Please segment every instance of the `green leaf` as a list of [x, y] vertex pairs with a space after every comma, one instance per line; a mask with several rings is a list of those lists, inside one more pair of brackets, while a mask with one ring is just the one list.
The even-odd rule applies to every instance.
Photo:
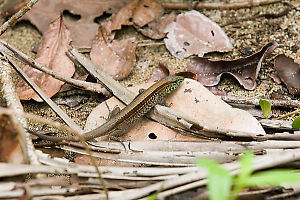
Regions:
[[294, 170], [280, 169], [282, 170], [276, 169], [273, 170], [269, 170], [264, 172], [260, 172], [255, 174], [248, 178], [245, 184], [248, 186], [264, 186], [266, 185], [277, 186], [283, 183], [289, 183], [296, 182], [300, 182], [300, 176], [298, 172]]
[[253, 171], [253, 162], [254, 154], [250, 151], [246, 151], [239, 159], [240, 164], [241, 166], [241, 170], [239, 174], [237, 180], [238, 178], [239, 183], [244, 183], [246, 179], [250, 176]]
[[300, 127], [300, 116], [296, 117], [293, 121], [292, 126], [292, 128], [299, 129]]
[[259, 102], [261, 109], [265, 118], [269, 118], [268, 117], [271, 111], [271, 103], [266, 99], [260, 99]]
[[155, 193], [153, 194], [146, 199], [148, 200], [155, 200], [157, 197], [158, 193]]
[[213, 161], [205, 159], [199, 159], [198, 161], [198, 165], [202, 166], [200, 167], [205, 167], [209, 172], [208, 177], [208, 181], [207, 185], [209, 193], [210, 199], [211, 200], [227, 200], [229, 197], [231, 187], [232, 183], [232, 177], [228, 171], [219, 164]]

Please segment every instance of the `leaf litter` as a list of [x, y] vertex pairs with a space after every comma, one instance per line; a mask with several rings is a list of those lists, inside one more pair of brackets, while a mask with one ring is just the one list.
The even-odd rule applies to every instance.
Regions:
[[284, 83], [287, 87], [289, 91], [291, 94], [299, 96], [300, 94], [300, 62], [294, 62], [294, 60], [282, 54], [277, 56], [276, 56], [274, 65], [276, 70], [279, 77]]
[[177, 16], [176, 21], [169, 23], [165, 30], [167, 33], [167, 37], [164, 41], [167, 49], [169, 50], [172, 55], [179, 59], [185, 58], [191, 55], [197, 55], [201, 58], [205, 53], [217, 51], [223, 52], [232, 51], [233, 47], [229, 39], [223, 30], [214, 22], [199, 12], [194, 10], [193, 10]]
[[[75, 71], [74, 63], [67, 57], [66, 52], [70, 49], [70, 45], [71, 41], [70, 33], [64, 24], [62, 17], [58, 17], [52, 24], [51, 23], [49, 28], [44, 34], [41, 46], [37, 54], [36, 61], [51, 69], [56, 72], [66, 76], [67, 77], [72, 77]], [[51, 97], [57, 93], [60, 89], [64, 82], [58, 80], [49, 75], [46, 74], [29, 66], [25, 66], [24, 70], [27, 75], [34, 80], [37, 85], [43, 90], [48, 97]], [[27, 85], [24, 80], [20, 80], [17, 84], [17, 90], [20, 100], [26, 100], [33, 99], [37, 101], [42, 101], [38, 95]]]
[[[248, 38], [247, 39], [248, 35], [242, 35], [245, 33], [242, 31], [247, 31], [249, 24], [252, 28], [252, 25], [246, 21], [245, 24], [243, 21], [241, 24], [242, 27], [238, 27], [238, 29], [241, 29], [239, 33], [231, 33], [237, 30], [236, 29], [235, 27], [230, 27], [231, 31], [227, 27], [225, 32], [231, 36], [229, 37], [234, 37], [236, 41], [234, 44], [235, 48], [235, 52], [233, 55], [237, 56], [236, 51], [240, 50], [238, 49], [239, 46], [242, 42], [246, 47], [250, 46], [251, 50], [256, 48], [262, 44], [266, 42], [266, 38], [270, 39], [269, 33], [267, 31], [263, 31], [263, 34], [260, 34], [261, 29], [260, 24], [264, 27], [264, 21], [257, 24], [257, 22], [250, 21], [250, 22], [255, 24], [254, 27], [256, 26], [259, 30], [260, 31], [257, 31], [257, 36], [261, 36], [261, 38]], [[243, 16], [243, 12], [245, 14], [250, 13], [257, 12], [256, 8], [252, 9], [244, 9], [240, 10], [234, 14], [232, 14], [233, 12], [222, 12], [221, 15], [224, 13], [228, 14], [230, 16], [235, 16], [233, 17], [234, 19], [236, 14]], [[268, 60], [266, 64], [265, 62], [265, 67], [259, 76], [260, 80], [265, 81], [264, 77], [264, 73], [268, 70], [267, 67], [269, 67], [269, 62]], [[277, 31], [278, 32], [279, 31], [275, 28], [271, 30], [272, 34]], [[176, 60], [175, 63], [178, 65], [182, 62], [180, 62]], [[277, 35], [273, 36], [277, 39], [276, 37], [280, 38], [281, 37]], [[248, 93], [247, 91], [247, 94], [252, 95], [256, 94], [254, 93]], [[255, 37], [256, 33], [256, 32], [255, 32], [251, 35]], [[281, 38], [283, 43], [285, 43], [285, 39]], [[155, 62], [151, 62], [150, 65], [154, 65], [156, 61]], [[137, 50], [143, 53], [147, 52], [145, 51]], [[166, 54], [160, 52], [164, 57]], [[281, 51], [284, 49], [280, 49], [280, 51], [276, 51], [276, 53]], [[205, 13], [209, 13], [209, 11], [204, 11]], [[172, 58], [170, 58], [171, 62], [175, 62], [173, 61], [175, 60], [172, 61]], [[262, 30], [270, 30], [266, 28]], [[274, 8], [271, 6], [267, 7], [270, 8]], [[230, 84], [229, 88], [233, 87]], [[292, 55], [295, 57], [296, 53]], [[259, 83], [260, 88], [262, 84]], [[267, 34], [267, 37], [263, 36]], [[216, 55], [212, 54], [210, 55], [214, 56]], [[253, 31], [249, 29], [248, 31]], [[238, 37], [234, 36], [236, 34]], [[141, 53], [138, 55], [141, 56]], [[287, 27], [285, 30], [288, 29]], [[215, 56], [218, 57], [219, 55]], [[213, 13], [210, 14], [213, 15]], [[223, 55], [226, 56], [226, 54]]]
[[237, 79], [240, 84], [247, 90], [251, 90], [255, 89], [256, 85], [256, 79], [260, 70], [262, 63], [266, 56], [272, 53], [273, 51], [278, 45], [275, 41], [267, 44], [258, 52], [247, 57], [233, 60], [213, 60], [206, 58], [198, 57], [192, 58], [187, 70], [196, 74], [197, 76], [197, 80], [205, 86], [213, 86], [217, 85], [220, 81], [222, 74], [226, 73], [230, 74]]

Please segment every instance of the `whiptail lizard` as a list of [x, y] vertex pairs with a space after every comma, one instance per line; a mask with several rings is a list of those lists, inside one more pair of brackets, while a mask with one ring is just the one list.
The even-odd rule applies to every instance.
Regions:
[[[85, 133], [81, 136], [87, 141], [101, 136], [109, 135], [109, 138], [116, 140], [116, 137], [119, 137], [127, 133], [130, 126], [147, 113], [153, 107], [157, 104], [163, 103], [165, 97], [177, 88], [183, 82], [184, 78], [180, 76], [169, 76], [152, 85], [152, 86], [139, 95], [127, 106], [118, 113], [112, 117], [105, 123], [99, 127], [91, 131]], [[48, 140], [53, 142], [70, 141], [81, 141], [77, 136], [64, 136], [60, 137], [54, 136], [50, 136], [35, 132], [29, 131], [33, 134], [43, 139]]]

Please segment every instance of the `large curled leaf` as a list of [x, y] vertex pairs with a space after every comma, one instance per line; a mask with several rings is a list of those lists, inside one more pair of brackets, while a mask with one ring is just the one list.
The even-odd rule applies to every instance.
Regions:
[[263, 113], [263, 115], [265, 118], [269, 118], [268, 117], [271, 111], [271, 103], [266, 99], [260, 99], [259, 102], [261, 108]]
[[233, 75], [244, 88], [248, 90], [253, 90], [256, 85], [256, 79], [262, 63], [266, 56], [270, 54], [278, 45], [275, 41], [267, 44], [258, 52], [250, 56], [238, 59], [232, 60], [212, 60], [205, 58], [197, 57], [192, 59], [188, 67], [187, 71], [194, 72], [197, 76], [197, 80], [201, 83], [206, 86], [214, 86], [218, 84], [223, 74], [226, 73]]

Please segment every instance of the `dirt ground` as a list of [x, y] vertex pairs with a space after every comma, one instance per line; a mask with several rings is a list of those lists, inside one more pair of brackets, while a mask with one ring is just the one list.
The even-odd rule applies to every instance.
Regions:
[[[206, 54], [205, 57], [216, 58], [226, 58], [230, 59], [243, 57], [251, 54], [255, 52], [270, 41], [276, 41], [280, 46], [263, 63], [257, 81], [257, 87], [252, 91], [248, 91], [242, 88], [232, 77], [228, 76], [223, 77], [217, 88], [226, 91], [228, 95], [247, 97], [258, 97], [277, 98], [286, 97], [296, 99], [300, 99], [289, 94], [285, 85], [279, 85], [272, 80], [271, 75], [274, 71], [274, 57], [279, 54], [284, 54], [300, 62], [300, 12], [292, 9], [282, 3], [277, 3], [269, 5], [235, 10], [198, 10], [203, 14], [220, 25], [231, 40], [234, 47], [233, 52], [225, 53], [214, 53]], [[190, 57], [181, 61], [173, 57], [163, 45], [155, 44], [151, 46], [139, 46], [136, 51], [137, 62], [135, 67], [127, 79], [122, 81], [126, 86], [135, 85], [145, 81], [150, 75], [154, 67], [162, 62], [168, 64], [168, 66], [178, 72], [185, 69], [191, 58]], [[4, 34], [0, 38], [8, 42], [28, 55], [35, 57], [33, 51], [40, 42], [42, 37], [35, 27], [28, 22], [23, 22], [18, 23]], [[96, 94], [84, 93], [80, 93], [79, 104], [71, 108], [65, 105], [59, 105], [64, 110], [80, 125], [84, 126], [85, 120], [91, 111], [103, 98]], [[59, 120], [51, 109], [44, 103], [38, 103], [34, 101], [24, 101], [23, 104], [26, 112], [31, 112], [44, 117], [46, 116], [55, 120]], [[117, 38], [123, 38], [135, 36], [140, 44], [150, 40], [137, 32], [131, 27], [127, 27], [117, 34]], [[59, 101], [59, 98], [64, 97], [66, 102], [69, 98], [74, 98], [74, 95], [62, 94], [52, 99]], [[283, 13], [288, 9], [290, 10], [281, 16], [274, 18], [270, 18], [267, 16], [275, 16]], [[300, 2], [292, 1], [290, 3], [299, 8]], [[162, 41], [156, 41], [152, 40], [153, 43], [161, 43]], [[220, 2], [210, 0], [201, 2]], [[2, 23], [6, 20], [1, 17], [0, 22]], [[264, 14], [268, 14], [261, 17], [253, 17]], [[176, 10], [176, 13], [184, 12]], [[235, 1], [226, 1], [229, 3]]]

